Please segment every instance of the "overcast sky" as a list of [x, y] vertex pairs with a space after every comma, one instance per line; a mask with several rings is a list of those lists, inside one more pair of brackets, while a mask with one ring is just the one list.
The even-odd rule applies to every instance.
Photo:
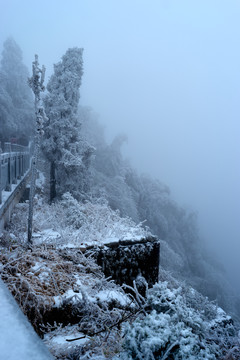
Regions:
[[174, 198], [198, 212], [200, 228], [204, 238], [215, 248], [229, 270], [234, 271], [237, 276], [240, 271], [239, 251], [240, 247], [240, 163], [239, 159], [240, 105], [240, 2], [232, 0], [84, 0], [42, 0], [38, 2], [30, 0], [0, 0], [0, 47], [8, 36], [12, 36], [23, 50], [25, 64], [30, 68], [35, 53], [39, 53], [39, 62], [46, 65], [48, 77], [52, 71], [52, 64], [58, 62], [69, 46], [84, 47], [84, 76], [81, 91], [81, 104], [91, 106], [100, 116], [101, 122], [105, 124], [108, 140], [120, 132], [127, 133], [129, 140], [124, 149], [124, 154], [131, 159], [133, 165], [142, 172], [148, 172], [170, 186]]

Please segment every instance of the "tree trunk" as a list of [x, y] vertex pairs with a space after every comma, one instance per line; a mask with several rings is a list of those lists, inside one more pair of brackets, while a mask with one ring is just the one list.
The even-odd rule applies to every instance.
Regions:
[[56, 181], [55, 170], [56, 168], [55, 163], [56, 162], [52, 161], [50, 167], [50, 204], [53, 201], [56, 196]]
[[28, 244], [32, 244], [32, 230], [33, 214], [34, 198], [36, 186], [37, 170], [37, 163], [39, 154], [40, 144], [40, 135], [36, 132], [35, 138], [34, 151], [32, 161], [31, 170], [32, 172], [30, 189], [29, 200], [29, 206], [28, 225]]

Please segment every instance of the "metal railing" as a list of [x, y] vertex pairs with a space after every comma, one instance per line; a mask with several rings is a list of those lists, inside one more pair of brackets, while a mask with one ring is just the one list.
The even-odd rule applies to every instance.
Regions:
[[30, 146], [23, 146], [16, 144], [8, 143], [4, 143], [2, 147], [0, 142], [0, 205], [2, 202], [2, 191], [6, 191], [11, 192], [13, 184], [17, 184], [20, 179], [24, 176], [26, 172], [30, 167]]

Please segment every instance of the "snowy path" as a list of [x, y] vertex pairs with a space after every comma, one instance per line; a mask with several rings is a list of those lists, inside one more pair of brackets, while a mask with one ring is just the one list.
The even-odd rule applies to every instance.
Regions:
[[12, 296], [0, 278], [0, 359], [15, 360], [49, 360], [53, 359], [49, 352], [33, 329], [31, 325], [23, 314]]

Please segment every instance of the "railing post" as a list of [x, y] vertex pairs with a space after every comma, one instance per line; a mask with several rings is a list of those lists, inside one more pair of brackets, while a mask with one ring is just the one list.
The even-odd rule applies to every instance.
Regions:
[[11, 143], [9, 142], [5, 142], [4, 145], [4, 152], [9, 153], [11, 152]]
[[11, 187], [12, 184], [11, 179], [12, 181], [11, 176], [11, 157], [9, 156], [7, 160], [8, 160], [8, 167], [7, 178], [7, 182], [6, 191], [10, 191], [12, 190]]
[[30, 153], [28, 153], [27, 156], [27, 168], [30, 169]]
[[21, 178], [20, 163], [20, 155], [18, 152], [17, 159], [17, 179], [20, 180]]
[[12, 160], [13, 162], [12, 166], [13, 164], [13, 173], [12, 182], [13, 184], [17, 184], [17, 156], [15, 153]]
[[23, 153], [23, 172], [24, 174], [26, 170], [25, 157], [25, 153]]
[[2, 202], [2, 157], [0, 153], [0, 205]]
[[22, 152], [20, 156], [21, 160], [21, 165], [20, 170], [21, 178], [24, 174], [24, 167], [23, 160], [23, 156]]
[[25, 151], [24, 156], [24, 160], [25, 168], [25, 172], [26, 172], [28, 168], [27, 165], [27, 155]]
[[22, 163], [21, 152], [19, 155], [19, 179], [21, 179], [22, 173]]

